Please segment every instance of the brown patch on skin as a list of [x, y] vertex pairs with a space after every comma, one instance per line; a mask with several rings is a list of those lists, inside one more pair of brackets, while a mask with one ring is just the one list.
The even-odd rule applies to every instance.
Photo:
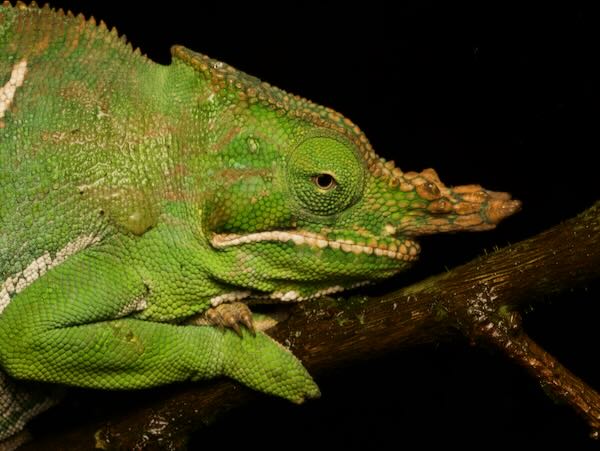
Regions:
[[434, 217], [428, 221], [428, 223], [434, 226], [439, 227], [447, 226], [449, 223], [448, 224], [448, 219], [444, 218], [436, 218]]
[[410, 207], [411, 210], [425, 210], [429, 204], [426, 202], [424, 202], [419, 200], [415, 200], [411, 202]]
[[[485, 201], [487, 199], [488, 195], [484, 190], [480, 188], [478, 191], [462, 194], [462, 199], [467, 202], [477, 203], [481, 203]], [[505, 200], [507, 200], [511, 197], [509, 197]]]
[[271, 170], [266, 168], [258, 169], [237, 169], [227, 168], [218, 172], [217, 179], [226, 181], [229, 183], [234, 183], [238, 181], [242, 178], [257, 176], [263, 177], [271, 175]]
[[436, 171], [432, 168], [427, 168], [422, 171], [422, 176], [433, 182], [437, 184], [441, 184], [441, 181]]
[[43, 55], [47, 50], [50, 44], [50, 35], [46, 34], [39, 40], [36, 43], [32, 53], [33, 55], [38, 56]]
[[162, 199], [170, 201], [188, 201], [192, 199], [193, 195], [183, 190], [179, 189], [175, 190], [171, 189], [166, 189], [163, 193]]
[[171, 175], [178, 177], [185, 176], [189, 174], [189, 172], [188, 168], [186, 164], [178, 163], [173, 166], [171, 173]]
[[432, 182], [425, 182], [416, 186], [416, 190], [418, 195], [423, 198], [427, 200], [434, 200], [438, 199], [441, 195], [440, 190], [437, 185]]
[[[372, 234], [369, 230], [363, 227], [358, 225], [355, 225], [351, 228], [355, 231], [360, 235], [361, 235], [365, 237], [370, 237]], [[323, 229], [321, 233], [325, 232], [324, 234], [326, 237], [326, 233], [331, 232], [331, 230], [329, 229]], [[375, 240], [375, 244], [373, 246], [377, 245]]]
[[215, 143], [210, 146], [208, 151], [211, 153], [217, 153], [224, 149], [230, 142], [234, 140], [236, 136], [240, 133], [241, 129], [240, 127], [233, 127], [228, 129], [226, 133]]
[[481, 191], [482, 187], [479, 185], [470, 184], [472, 185], [464, 185], [456, 187], [453, 188], [453, 191], [458, 194], [475, 193], [473, 192]]
[[454, 206], [454, 212], [459, 215], [467, 215], [475, 213], [479, 211], [481, 207], [481, 203], [464, 202], [460, 202]]
[[390, 178], [388, 184], [388, 186], [392, 187], [396, 187], [400, 185], [400, 180], [396, 178]]
[[212, 96], [216, 94], [211, 90], [200, 90], [197, 95], [196, 98], [196, 103], [199, 105], [203, 104]]
[[51, 132], [43, 131], [40, 135], [41, 140], [46, 142], [50, 142], [54, 143], [54, 144], [63, 142], [67, 136], [68, 135], [64, 132]]
[[452, 203], [446, 198], [442, 198], [434, 201], [429, 204], [427, 208], [429, 212], [435, 214], [439, 214], [450, 213], [453, 209]]
[[466, 214], [468, 215], [458, 216], [454, 221], [455, 224], [461, 226], [459, 227], [467, 228], [480, 225], [483, 221], [482, 217], [478, 214]]
[[496, 223], [508, 216], [511, 215], [519, 210], [521, 205], [519, 201], [513, 200], [493, 199], [495, 200], [490, 201], [487, 209], [485, 213], [489, 221]]
[[414, 188], [415, 187], [411, 184], [406, 182], [401, 182], [399, 186], [399, 189], [403, 192], [409, 192], [413, 190]]
[[75, 27], [71, 27], [68, 31], [68, 35], [66, 41], [65, 52], [65, 56], [68, 56], [78, 48], [79, 44], [80, 37], [85, 27], [85, 22], [81, 21], [83, 22], [78, 23]]
[[128, 344], [134, 351], [140, 355], [145, 351], [144, 342], [127, 326], [122, 323], [114, 321], [110, 323], [110, 327], [115, 337], [121, 341]]
[[392, 175], [399, 178], [403, 176], [403, 172], [398, 168], [397, 167], [392, 170]]
[[87, 110], [95, 114], [97, 109], [105, 114], [109, 111], [109, 100], [104, 96], [99, 96], [97, 92], [91, 89], [83, 82], [78, 80], [74, 80], [60, 90], [58, 94], [67, 101], [76, 103], [82, 106]]

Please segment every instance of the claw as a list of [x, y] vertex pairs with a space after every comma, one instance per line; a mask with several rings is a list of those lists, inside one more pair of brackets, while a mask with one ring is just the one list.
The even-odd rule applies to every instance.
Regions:
[[230, 328], [234, 330], [237, 335], [241, 337], [243, 336], [240, 328], [238, 323], [236, 322], [232, 322], [229, 326]]
[[254, 337], [255, 333], [256, 335], [252, 314], [247, 305], [240, 302], [235, 302], [231, 303], [225, 303], [208, 309], [204, 314], [206, 319], [209, 324], [222, 328], [228, 328], [233, 330], [237, 335], [241, 337], [243, 336], [240, 324], [246, 327]]
[[248, 310], [247, 314], [243, 314], [240, 318], [240, 322], [248, 329], [253, 336], [257, 335], [256, 334], [256, 331], [254, 325], [252, 316]]

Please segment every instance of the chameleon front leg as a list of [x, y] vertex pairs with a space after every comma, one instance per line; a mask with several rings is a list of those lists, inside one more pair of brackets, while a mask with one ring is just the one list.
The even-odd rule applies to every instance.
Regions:
[[176, 381], [206, 379], [221, 375], [229, 376], [254, 389], [286, 398], [294, 402], [302, 402], [305, 398], [319, 396], [318, 388], [302, 365], [291, 353], [262, 333], [244, 333], [242, 339], [231, 331], [205, 326], [177, 325], [123, 317], [141, 303], [148, 294], [145, 284], [129, 263], [111, 253], [95, 248], [81, 252], [45, 274], [12, 299], [0, 318], [0, 364], [15, 378], [107, 389], [143, 388]]

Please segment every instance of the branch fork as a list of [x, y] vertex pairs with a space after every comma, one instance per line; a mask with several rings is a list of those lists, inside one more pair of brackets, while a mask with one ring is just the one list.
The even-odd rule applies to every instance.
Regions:
[[528, 336], [522, 326], [521, 315], [516, 311], [501, 307], [495, 310], [493, 301], [498, 298], [487, 298], [482, 294], [476, 301], [472, 301], [465, 311], [466, 315], [458, 321], [464, 334], [470, 338], [473, 344], [484, 344], [500, 351], [527, 371], [555, 401], [566, 403], [581, 417], [586, 421], [590, 428], [590, 437], [597, 440], [600, 436], [600, 394], [567, 369], [550, 354]]

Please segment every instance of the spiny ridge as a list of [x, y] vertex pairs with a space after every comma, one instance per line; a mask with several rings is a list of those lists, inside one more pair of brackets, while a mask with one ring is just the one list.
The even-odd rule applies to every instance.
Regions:
[[289, 93], [236, 69], [229, 65], [211, 58], [198, 52], [194, 52], [182, 46], [175, 45], [170, 49], [173, 57], [191, 66], [203, 75], [210, 83], [216, 91], [230, 87], [236, 88], [239, 101], [250, 103], [259, 103], [292, 117], [296, 117], [321, 127], [331, 129], [345, 136], [357, 146], [364, 158], [369, 164], [379, 158], [375, 153], [364, 133], [351, 121], [332, 109], [314, 103], [300, 96]]
[[104, 21], [97, 22], [93, 15], [88, 19], [81, 13], [75, 14], [69, 10], [65, 11], [61, 8], [57, 9], [53, 8], [47, 3], [40, 8], [36, 1], [32, 1], [28, 4], [19, 0], [14, 5], [8, 0], [4, 0], [2, 6], [8, 8], [14, 8], [47, 15], [51, 17], [66, 19], [70, 25], [75, 24], [84, 25], [90, 31], [102, 34], [110, 37], [112, 44], [118, 45], [128, 52], [137, 56], [141, 56], [143, 61], [148, 62], [152, 62], [141, 51], [138, 47], [134, 49], [131, 43], [127, 39], [125, 35], [119, 33], [116, 27], [109, 28]]

